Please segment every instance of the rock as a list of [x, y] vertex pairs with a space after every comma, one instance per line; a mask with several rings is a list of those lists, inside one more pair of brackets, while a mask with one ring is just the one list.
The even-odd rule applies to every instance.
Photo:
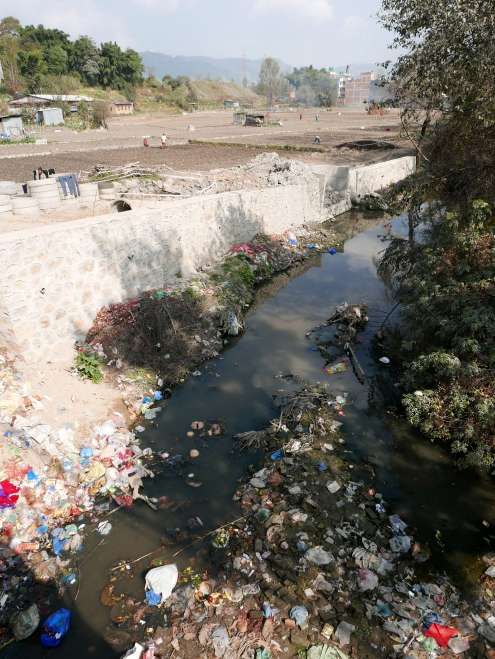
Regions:
[[309, 549], [305, 554], [305, 559], [314, 564], [321, 566], [331, 564], [334, 560], [332, 555], [321, 547], [317, 546]]
[[356, 630], [355, 626], [351, 624], [344, 621], [341, 621], [336, 629], [335, 636], [339, 643], [343, 647], [349, 645], [350, 643], [352, 633]]

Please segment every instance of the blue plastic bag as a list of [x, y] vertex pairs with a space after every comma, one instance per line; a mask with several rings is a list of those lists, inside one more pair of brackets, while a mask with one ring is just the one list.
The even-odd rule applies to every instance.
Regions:
[[54, 647], [58, 647], [69, 630], [71, 618], [71, 612], [65, 608], [61, 608], [49, 616], [45, 621], [43, 625], [43, 630], [40, 638], [42, 646], [47, 648]]

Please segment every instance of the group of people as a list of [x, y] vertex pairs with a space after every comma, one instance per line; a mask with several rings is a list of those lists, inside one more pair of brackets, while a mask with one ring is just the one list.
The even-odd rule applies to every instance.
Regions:
[[[163, 132], [160, 137], [160, 148], [163, 149], [167, 147], [167, 142], [168, 138], [167, 133]], [[150, 145], [149, 140], [149, 136], [145, 136], [143, 139], [143, 143], [144, 147], [149, 147]]]

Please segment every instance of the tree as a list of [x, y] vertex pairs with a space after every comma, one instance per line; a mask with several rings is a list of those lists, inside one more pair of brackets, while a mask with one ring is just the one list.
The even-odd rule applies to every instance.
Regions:
[[274, 98], [276, 98], [280, 92], [282, 85], [282, 79], [280, 65], [274, 58], [268, 57], [262, 61], [260, 71], [258, 88], [260, 93], [266, 96], [269, 108], [273, 105]]
[[287, 76], [289, 82], [298, 92], [298, 99], [307, 105], [315, 105], [323, 107], [329, 107], [335, 104], [338, 96], [338, 81], [325, 69], [317, 69], [310, 65], [309, 67], [295, 68], [292, 73]]
[[137, 52], [131, 49], [124, 51], [115, 43], [109, 42], [101, 44], [99, 75], [99, 83], [104, 87], [108, 87], [122, 90], [129, 86], [134, 86], [142, 81], [143, 71], [144, 70], [141, 58]]
[[18, 54], [18, 59], [19, 69], [25, 81], [27, 91], [31, 93], [36, 93], [41, 91], [43, 76], [46, 72], [46, 68], [44, 60], [43, 53], [40, 49], [34, 49], [27, 51], [22, 50]]
[[[394, 46], [400, 49], [400, 55], [388, 74], [397, 91], [404, 131], [415, 147], [418, 155], [418, 172], [390, 193], [396, 212], [408, 211], [410, 219], [410, 239], [393, 238], [380, 264], [380, 271], [395, 286], [402, 311], [400, 357], [403, 361], [402, 381], [404, 406], [408, 419], [431, 439], [447, 443], [455, 455], [465, 463], [493, 468], [495, 464], [495, 308], [494, 300], [495, 258], [494, 208], [495, 202], [495, 18], [493, 3], [483, 0], [383, 0], [381, 20], [394, 34]], [[422, 223], [422, 241], [414, 241], [414, 228]]]
[[21, 28], [20, 22], [15, 17], [6, 17], [0, 21], [0, 61], [4, 76], [4, 85], [10, 93], [16, 93], [19, 89], [21, 84], [17, 61], [19, 49], [19, 32]]
[[62, 46], [57, 44], [44, 50], [44, 55], [47, 73], [54, 75], [62, 75], [66, 73], [68, 69], [68, 64], [69, 58], [66, 50]]
[[98, 48], [92, 39], [87, 36], [80, 36], [72, 45], [69, 60], [69, 65], [71, 70], [76, 71], [84, 82], [91, 86], [98, 84], [100, 61], [100, 53]]

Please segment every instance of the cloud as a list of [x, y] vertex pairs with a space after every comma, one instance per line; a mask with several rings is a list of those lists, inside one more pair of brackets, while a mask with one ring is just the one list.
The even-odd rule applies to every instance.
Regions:
[[333, 15], [333, 8], [331, 0], [255, 0], [254, 9], [259, 14], [276, 13], [295, 14], [317, 20], [330, 20]]

